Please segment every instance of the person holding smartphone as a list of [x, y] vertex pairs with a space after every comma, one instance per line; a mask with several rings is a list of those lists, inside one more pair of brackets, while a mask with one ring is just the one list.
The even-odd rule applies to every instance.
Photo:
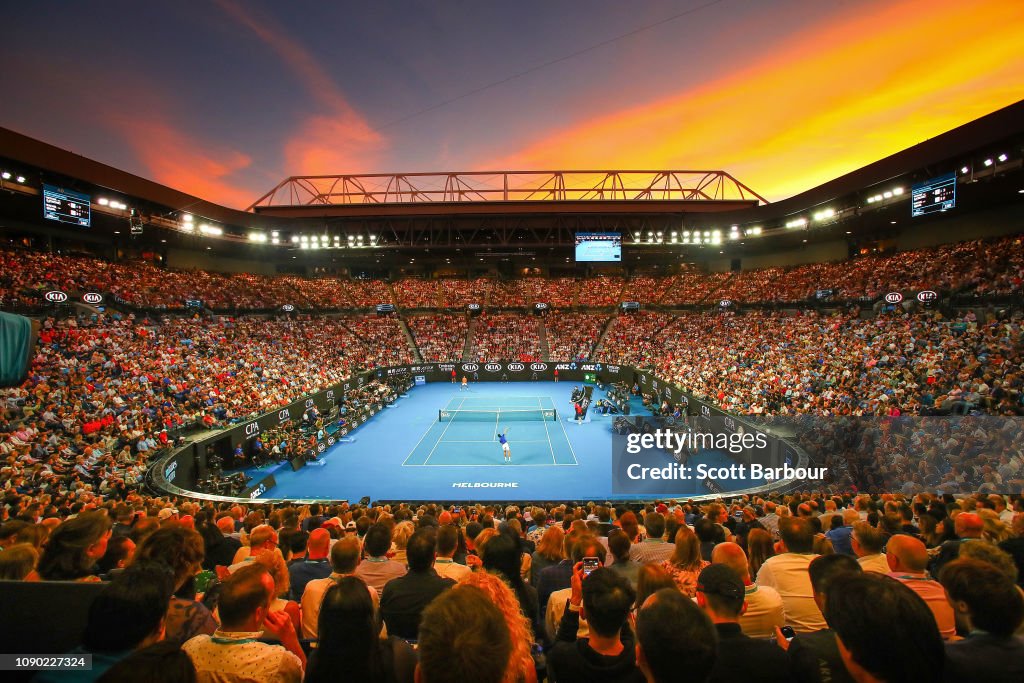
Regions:
[[[634, 636], [627, 626], [627, 619], [635, 599], [635, 591], [625, 577], [603, 566], [598, 556], [588, 556], [574, 565], [571, 580], [571, 595], [560, 622], [555, 643], [547, 655], [548, 670], [552, 679], [562, 683], [642, 683], [646, 679], [636, 665]], [[585, 619], [589, 627], [589, 637], [576, 638], [581, 617]]]

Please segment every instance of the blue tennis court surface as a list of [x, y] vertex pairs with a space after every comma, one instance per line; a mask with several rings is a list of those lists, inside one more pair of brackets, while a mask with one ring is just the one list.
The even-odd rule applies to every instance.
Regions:
[[[433, 383], [416, 387], [353, 433], [354, 441], [336, 444], [322, 455], [320, 461], [294, 472], [288, 465], [251, 474], [259, 478], [273, 470], [277, 484], [265, 497], [305, 500], [328, 499], [358, 500], [365, 495], [374, 500], [607, 500], [617, 498], [611, 494], [612, 417], [591, 414], [591, 422], [575, 424], [570, 397], [573, 386], [564, 382], [472, 383], [468, 392], [451, 383]], [[495, 431], [509, 426], [508, 438], [512, 453], [512, 464], [505, 464]], [[636, 398], [632, 403], [633, 415], [649, 415]], [[690, 490], [679, 490], [679, 496], [707, 493], [695, 486]], [[540, 420], [543, 410], [557, 413], [557, 419]], [[480, 413], [465, 413], [440, 419], [442, 410], [453, 414], [461, 410]], [[595, 400], [605, 395], [599, 390], [594, 395]]]

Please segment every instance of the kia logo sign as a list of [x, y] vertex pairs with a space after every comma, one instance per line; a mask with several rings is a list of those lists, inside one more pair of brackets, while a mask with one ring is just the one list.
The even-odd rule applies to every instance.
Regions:
[[295, 310], [295, 306], [291, 304], [286, 304], [282, 306], [282, 310], [285, 312], [291, 312]]
[[533, 363], [530, 367], [531, 371], [539, 372], [546, 371], [548, 366], [544, 363]]
[[245, 425], [245, 434], [250, 437], [258, 434], [260, 430], [258, 422], [252, 422]]
[[514, 372], [519, 372], [525, 370], [525, 365], [521, 363], [512, 363], [508, 365], [508, 370]]
[[288, 409], [283, 409], [279, 411], [278, 416], [280, 422], [284, 422], [290, 420], [290, 413]]
[[903, 295], [899, 292], [891, 292], [886, 295], [884, 299], [887, 303], [892, 304], [898, 304], [903, 301]]
[[326, 447], [324, 443], [320, 442], [317, 446], [317, 451], [321, 453], [325, 451]]
[[53, 290], [48, 292], [44, 295], [46, 300], [52, 303], [61, 303], [66, 302], [68, 298], [67, 294], [61, 291]]
[[93, 305], [102, 303], [103, 297], [100, 293], [90, 292], [82, 295], [82, 301], [87, 304], [93, 304]]
[[724, 308], [728, 308], [732, 305], [732, 301], [727, 299], [724, 299], [719, 302], [720, 307]]
[[548, 308], [550, 306], [546, 303], [535, 303], [534, 305], [536, 310], [544, 310]]
[[468, 372], [476, 372], [479, 368], [478, 364], [472, 363], [467, 363], [462, 365], [463, 371]]
[[482, 306], [478, 303], [469, 303], [466, 307], [470, 310], [479, 310]]
[[489, 372], [497, 372], [501, 370], [501, 365], [497, 363], [487, 363], [484, 367], [485, 370]]
[[938, 297], [937, 292], [930, 290], [923, 290], [917, 294], [917, 300], [922, 303], [929, 303], [935, 301]]
[[334, 445], [335, 443], [335, 439], [333, 436], [329, 436], [327, 440], [328, 445]]

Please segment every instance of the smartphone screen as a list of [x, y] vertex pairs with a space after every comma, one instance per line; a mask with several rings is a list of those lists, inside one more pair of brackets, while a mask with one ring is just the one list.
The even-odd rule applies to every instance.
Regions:
[[780, 630], [787, 641], [791, 641], [795, 637], [795, 633], [794, 629], [790, 626], [783, 626]]
[[584, 576], [589, 576], [589, 574], [600, 566], [599, 559], [596, 557], [584, 557], [583, 560], [583, 568]]

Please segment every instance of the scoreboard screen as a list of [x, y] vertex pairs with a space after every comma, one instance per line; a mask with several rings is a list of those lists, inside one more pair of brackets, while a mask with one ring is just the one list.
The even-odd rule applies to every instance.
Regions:
[[952, 172], [914, 185], [912, 189], [912, 217], [916, 217], [955, 208], [956, 192], [956, 174]]
[[87, 227], [91, 226], [91, 219], [90, 196], [47, 184], [43, 184], [43, 214], [45, 219]]
[[575, 257], [577, 262], [616, 262], [621, 261], [621, 233], [616, 232], [600, 233], [587, 233], [581, 232], [575, 234]]

